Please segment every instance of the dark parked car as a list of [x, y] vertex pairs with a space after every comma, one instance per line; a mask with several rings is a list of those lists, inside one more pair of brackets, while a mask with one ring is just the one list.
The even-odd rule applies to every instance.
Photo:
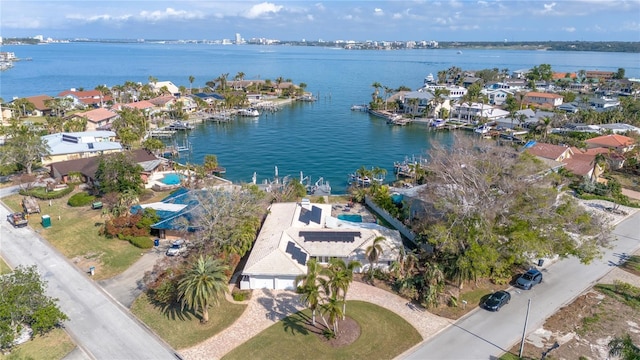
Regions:
[[529, 290], [535, 285], [542, 282], [543, 276], [539, 270], [535, 269], [530, 269], [519, 277], [518, 278], [515, 285], [519, 288], [526, 290]]
[[510, 293], [506, 291], [501, 290], [492, 294], [484, 301], [482, 306], [486, 309], [490, 311], [499, 311], [502, 306], [509, 303], [511, 297]]

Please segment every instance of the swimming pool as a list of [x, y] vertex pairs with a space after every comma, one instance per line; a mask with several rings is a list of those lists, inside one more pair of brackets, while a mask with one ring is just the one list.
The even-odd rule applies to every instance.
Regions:
[[339, 214], [337, 217], [338, 219], [346, 221], [362, 223], [362, 216], [358, 214]]
[[177, 185], [181, 183], [181, 179], [183, 178], [183, 175], [178, 174], [174, 173], [168, 173], [164, 175], [164, 177], [160, 180], [163, 184], [168, 185]]

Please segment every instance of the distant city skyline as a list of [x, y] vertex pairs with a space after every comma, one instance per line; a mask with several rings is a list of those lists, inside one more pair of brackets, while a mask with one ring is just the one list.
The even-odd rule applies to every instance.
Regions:
[[246, 40], [254, 38], [278, 39], [284, 41], [368, 41], [408, 41], [412, 40], [465, 41], [640, 41], [640, 0], [570, 0], [540, 1], [468, 0], [362, 1], [247, 1], [189, 0], [185, 1], [115, 0], [98, 2], [71, 0], [0, 0], [0, 34], [3, 38], [41, 36], [45, 38], [134, 39], [195, 40], [236, 39], [236, 33]]

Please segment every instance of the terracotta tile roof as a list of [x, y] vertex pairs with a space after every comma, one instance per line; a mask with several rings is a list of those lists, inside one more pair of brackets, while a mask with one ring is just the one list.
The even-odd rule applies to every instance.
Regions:
[[526, 151], [535, 156], [553, 160], [557, 159], [566, 152], [569, 151], [569, 155], [572, 155], [571, 149], [563, 146], [544, 143], [536, 143], [536, 144], [527, 149]]
[[38, 96], [33, 96], [25, 98], [28, 101], [33, 104], [36, 109], [41, 111], [46, 110], [50, 110], [50, 107], [49, 107], [45, 105], [45, 101], [53, 99], [51, 96], [47, 95], [36, 95]]
[[161, 96], [148, 100], [148, 101], [156, 106], [162, 106], [171, 101], [177, 99], [172, 95], [164, 95], [166, 96]]
[[634, 139], [621, 135], [615, 134], [610, 135], [605, 135], [593, 138], [585, 141], [587, 144], [596, 145], [607, 147], [621, 148], [630, 146], [636, 143], [635, 142]]
[[82, 113], [76, 115], [84, 117], [89, 121], [95, 123], [113, 118], [119, 115], [112, 110], [101, 108], [96, 109], [92, 110]]
[[142, 110], [152, 108], [156, 105], [148, 101], [144, 100], [141, 101], [124, 104], [121, 106]]
[[[552, 77], [554, 80], [558, 80], [562, 79], [567, 78], [566, 75], [567, 73], [558, 72], [554, 72], [552, 75]], [[569, 79], [573, 79], [577, 78], [576, 73], [569, 73]]]
[[563, 96], [556, 94], [551, 93], [535, 92], [528, 92], [526, 95], [526, 97], [537, 97], [554, 99], [559, 98], [563, 98]]
[[593, 170], [594, 166], [595, 155], [581, 154], [573, 154], [575, 155], [571, 158], [566, 159], [562, 162], [566, 163], [565, 168], [576, 175], [585, 176], [589, 174]]

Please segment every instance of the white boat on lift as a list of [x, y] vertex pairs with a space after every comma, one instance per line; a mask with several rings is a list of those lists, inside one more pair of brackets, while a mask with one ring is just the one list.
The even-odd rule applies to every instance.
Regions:
[[260, 112], [257, 109], [253, 108], [242, 108], [244, 109], [239, 109], [237, 113], [238, 116], [247, 117], [258, 117], [260, 116]]

